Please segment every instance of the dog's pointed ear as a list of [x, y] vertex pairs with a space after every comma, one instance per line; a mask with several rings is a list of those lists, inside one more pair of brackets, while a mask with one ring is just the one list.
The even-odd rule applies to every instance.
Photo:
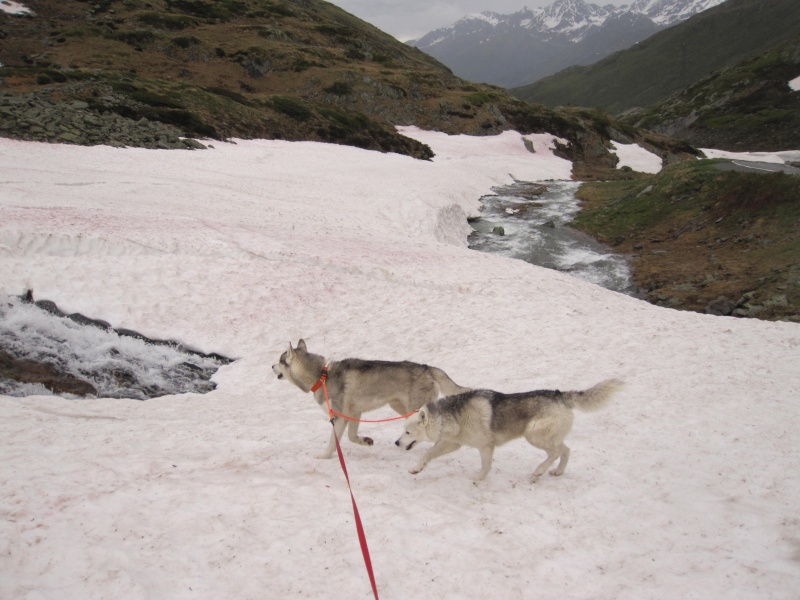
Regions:
[[425, 407], [421, 408], [419, 412], [419, 416], [420, 422], [423, 426], [427, 424], [428, 418], [428, 414], [427, 410]]
[[292, 346], [291, 342], [289, 342], [288, 349], [286, 352], [286, 359], [289, 360], [293, 358], [295, 353], [295, 349]]
[[306, 344], [304, 340], [300, 338], [297, 345], [297, 349], [306, 352], [307, 350]]

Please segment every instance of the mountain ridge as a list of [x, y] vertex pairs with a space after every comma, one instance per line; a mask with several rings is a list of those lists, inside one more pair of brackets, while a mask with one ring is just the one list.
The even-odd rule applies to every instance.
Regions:
[[800, 92], [792, 88], [788, 82], [800, 76], [800, 34], [793, 39], [777, 44], [765, 52], [746, 58], [730, 67], [714, 73], [683, 90], [647, 107], [631, 109], [619, 117], [623, 122], [683, 140], [701, 148], [716, 148], [731, 151], [755, 151], [770, 152], [800, 148]]
[[597, 5], [580, 0], [556, 0], [547, 7], [523, 10], [507, 15], [489, 11], [464, 17], [451, 26], [440, 28], [407, 43], [421, 49], [450, 67], [456, 75], [472, 80], [508, 87], [528, 84], [575, 64], [589, 64], [615, 51], [629, 47], [654, 33], [719, 4], [726, 0], [637, 0], [632, 4], [618, 7]]
[[524, 100], [552, 107], [569, 104], [601, 108], [613, 114], [620, 114], [635, 107], [646, 107], [682, 91], [712, 73], [725, 69], [746, 58], [768, 51], [773, 46], [800, 36], [800, 3], [795, 0], [727, 0], [721, 4], [698, 14], [687, 20], [657, 33], [633, 47], [615, 53], [588, 66], [573, 66], [526, 86], [511, 89], [512, 94]]

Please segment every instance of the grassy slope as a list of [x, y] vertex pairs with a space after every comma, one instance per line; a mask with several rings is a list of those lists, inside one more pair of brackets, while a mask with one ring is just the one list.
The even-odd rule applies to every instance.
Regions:
[[[323, 0], [104, 0], [89, 2], [74, 0], [41, 0], [33, 5], [36, 17], [0, 16], [0, 63], [0, 91], [20, 93], [42, 90], [62, 101], [82, 100], [95, 110], [113, 110], [133, 119], [144, 117], [177, 125], [188, 135], [219, 138], [229, 137], [327, 141], [427, 158], [430, 150], [396, 133], [393, 126], [415, 124], [423, 128], [479, 135], [515, 129], [523, 133], [553, 132], [569, 141], [564, 154], [582, 165], [582, 170], [613, 169], [613, 159], [590, 122], [517, 100], [500, 88], [462, 81], [433, 58], [400, 42]], [[125, 99], [108, 106], [108, 89]]]
[[629, 49], [616, 53], [587, 67], [573, 67], [529, 85], [510, 90], [519, 98], [553, 107], [564, 104], [601, 107], [616, 115], [632, 107], [648, 106], [684, 89], [713, 72], [725, 68], [746, 57], [764, 52], [776, 44], [800, 35], [800, 3], [795, 0], [729, 0], [680, 24], [658, 33]]
[[631, 256], [635, 280], [643, 297], [653, 302], [684, 309], [703, 311], [709, 303], [723, 296], [733, 307], [740, 301], [757, 307], [750, 316], [762, 318], [798, 318], [800, 309], [800, 177], [783, 174], [760, 175], [721, 171], [714, 167], [715, 161], [700, 161], [671, 166], [658, 175], [630, 181], [585, 184], [579, 192], [585, 206], [573, 225], [614, 245], [617, 251]]
[[682, 92], [654, 105], [626, 116], [623, 120], [633, 125], [655, 130], [684, 140], [699, 147], [710, 147], [732, 150], [767, 151], [800, 148], [800, 93], [794, 91], [786, 84], [800, 75], [800, 34], [794, 40], [780, 44], [757, 56], [747, 58], [735, 66], [706, 78]]

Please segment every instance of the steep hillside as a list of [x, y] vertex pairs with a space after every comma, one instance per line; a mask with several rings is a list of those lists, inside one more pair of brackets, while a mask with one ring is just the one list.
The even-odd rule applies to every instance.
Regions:
[[[523, 133], [552, 132], [568, 141], [560, 150], [583, 172], [613, 171], [615, 161], [597, 127], [583, 119], [519, 101], [502, 90], [461, 80], [440, 63], [322, 0], [153, 0], [146, 2], [135, 0], [32, 0], [26, 4], [35, 14], [15, 15], [0, 11], [0, 130], [0, 135], [25, 139], [85, 144], [141, 145], [147, 147], [182, 147], [178, 135], [215, 139], [254, 138], [325, 141], [428, 158], [431, 149], [397, 133], [394, 126], [414, 124], [427, 129], [481, 135], [513, 128]], [[668, 141], [660, 146], [670, 161], [686, 155], [683, 148]]]
[[735, 66], [706, 78], [682, 92], [644, 109], [633, 109], [623, 118], [625, 122], [687, 141], [695, 146], [730, 150], [771, 151], [800, 148], [800, 92], [793, 90], [787, 83], [800, 76], [800, 35], [793, 41], [781, 44], [762, 54], [746, 59]]
[[800, 201], [800, 177], [783, 173], [763, 174], [743, 173], [720, 170], [725, 161], [703, 160], [668, 167], [657, 175], [628, 181], [588, 183], [580, 187], [579, 196], [584, 202], [580, 213], [572, 225], [613, 245], [617, 252], [630, 256], [634, 281], [642, 298], [653, 303], [678, 309], [764, 319], [800, 321]]
[[602, 6], [578, 0], [555, 0], [550, 6], [524, 10], [508, 15], [488, 12], [464, 17], [451, 26], [435, 30], [409, 43], [423, 50], [444, 63], [458, 75], [467, 79], [509, 87], [526, 85], [573, 65], [588, 65], [614, 52], [627, 48], [661, 30], [725, 0], [642, 0], [618, 7], [610, 5]]
[[636, 107], [648, 106], [688, 87], [713, 72], [730, 66], [746, 57], [766, 52], [776, 44], [793, 39], [800, 34], [800, 3], [795, 0], [728, 0], [722, 4], [701, 13], [680, 24], [658, 33], [632, 48], [616, 53], [587, 67], [573, 67], [529, 85], [510, 90], [518, 98], [552, 107], [565, 104], [601, 107], [614, 114]]

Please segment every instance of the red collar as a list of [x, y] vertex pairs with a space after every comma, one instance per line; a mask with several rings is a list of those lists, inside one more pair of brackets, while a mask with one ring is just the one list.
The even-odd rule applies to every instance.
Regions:
[[320, 387], [324, 386], [328, 375], [328, 371], [327, 367], [323, 367], [320, 378], [312, 387], [310, 391], [315, 393]]

